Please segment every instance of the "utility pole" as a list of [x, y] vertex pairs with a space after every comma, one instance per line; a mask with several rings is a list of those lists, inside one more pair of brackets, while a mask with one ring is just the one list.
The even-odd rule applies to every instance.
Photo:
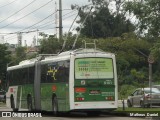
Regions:
[[55, 1], [55, 27], [56, 25], [55, 30], [55, 36], [57, 39], [57, 25], [58, 27], [57, 22], [58, 24], [57, 20], [57, 16], [58, 18], [57, 14], [56, 10], [57, 12], [57, 3]]
[[21, 47], [22, 45], [22, 33], [20, 32], [18, 33], [17, 33], [18, 45], [18, 47]]
[[152, 78], [152, 64], [154, 63], [154, 59], [153, 55], [150, 54], [148, 58], [149, 68], [149, 87], [152, 88], [152, 81], [153, 83]]
[[62, 27], [63, 29], [62, 24], [62, 0], [59, 0], [59, 41], [62, 40], [62, 33], [63, 35], [62, 31]]
[[[154, 86], [152, 84], [153, 81], [152, 81], [152, 65], [154, 63], [154, 58], [152, 54], [149, 55], [149, 57], [148, 57], [148, 63], [149, 63], [149, 87], [150, 87], [150, 95], [152, 96], [152, 86]], [[150, 107], [152, 107], [152, 103], [150, 103]], [[151, 97], [152, 98], [152, 97]]]

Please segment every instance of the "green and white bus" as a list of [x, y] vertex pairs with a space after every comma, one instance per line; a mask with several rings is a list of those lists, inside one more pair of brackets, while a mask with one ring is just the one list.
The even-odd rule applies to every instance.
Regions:
[[116, 64], [115, 55], [112, 53], [107, 53], [97, 49], [78, 49], [75, 50], [63, 52], [58, 55], [52, 56], [47, 56], [41, 55], [41, 57], [37, 57], [36, 59], [26, 60], [19, 63], [19, 65], [11, 66], [7, 68], [7, 79], [9, 84], [8, 89], [6, 96], [6, 104], [14, 110], [35, 110], [39, 111], [43, 110], [52, 111], [56, 114], [57, 112], [78, 111], [92, 111], [113, 110], [117, 109], [118, 105], [118, 93]]

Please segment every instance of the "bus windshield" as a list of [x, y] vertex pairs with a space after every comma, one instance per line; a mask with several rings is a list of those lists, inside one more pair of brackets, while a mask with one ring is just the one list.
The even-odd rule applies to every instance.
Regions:
[[75, 79], [106, 79], [113, 78], [113, 62], [111, 58], [79, 58], [75, 60]]

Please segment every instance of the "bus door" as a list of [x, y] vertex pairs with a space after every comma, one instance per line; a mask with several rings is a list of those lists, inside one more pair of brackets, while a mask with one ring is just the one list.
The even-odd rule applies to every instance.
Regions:
[[35, 69], [34, 84], [34, 98], [35, 110], [41, 110], [41, 89], [40, 87], [41, 83], [40, 85], [41, 81], [41, 63], [38, 61], [36, 61], [35, 64]]

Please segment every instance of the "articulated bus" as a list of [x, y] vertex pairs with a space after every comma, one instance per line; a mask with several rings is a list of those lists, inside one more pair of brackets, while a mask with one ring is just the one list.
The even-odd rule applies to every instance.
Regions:
[[107, 53], [97, 49], [76, 49], [78, 50], [66, 51], [54, 56], [48, 56], [42, 55], [34, 59], [22, 61], [17, 65], [8, 67], [7, 70], [8, 90], [6, 96], [6, 104], [14, 110], [18, 110], [25, 109], [30, 111], [35, 110], [40, 111], [42, 110], [53, 111], [53, 113], [73, 111], [83, 111], [87, 112], [94, 111], [113, 110], [117, 109], [118, 105], [118, 93], [116, 64], [115, 55], [112, 53]]

